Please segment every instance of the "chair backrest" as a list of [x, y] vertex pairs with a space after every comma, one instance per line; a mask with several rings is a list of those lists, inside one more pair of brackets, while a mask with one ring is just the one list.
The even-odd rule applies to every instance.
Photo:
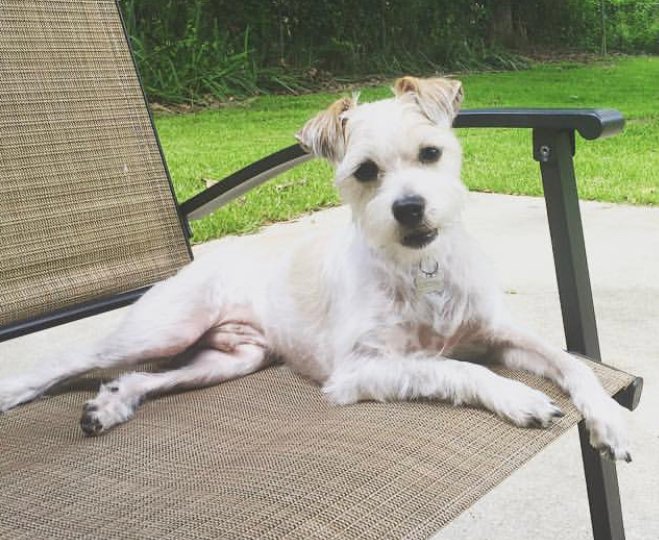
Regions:
[[143, 288], [171, 274], [190, 260], [191, 256], [163, 158], [124, 31], [119, 9], [114, 0], [1, 0], [0, 5], [0, 329], [57, 311]]

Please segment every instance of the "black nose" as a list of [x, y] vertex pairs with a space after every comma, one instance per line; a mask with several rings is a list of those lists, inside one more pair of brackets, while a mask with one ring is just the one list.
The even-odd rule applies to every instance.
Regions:
[[425, 206], [425, 201], [422, 197], [415, 195], [409, 195], [395, 201], [392, 206], [393, 215], [398, 222], [403, 225], [409, 227], [413, 227], [418, 225], [422, 222]]

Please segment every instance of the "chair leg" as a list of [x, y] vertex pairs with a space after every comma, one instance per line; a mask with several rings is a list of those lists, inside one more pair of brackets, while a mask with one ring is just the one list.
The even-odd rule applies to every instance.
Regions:
[[[534, 157], [540, 164], [564, 326], [567, 347], [569, 351], [581, 353], [595, 360], [600, 360], [599, 344], [575, 177], [573, 164], [574, 144], [574, 131], [537, 129], [533, 133], [533, 143]], [[624, 530], [615, 463], [603, 457], [590, 446], [585, 426], [583, 422], [578, 425], [589, 500], [594, 540], [624, 540]]]

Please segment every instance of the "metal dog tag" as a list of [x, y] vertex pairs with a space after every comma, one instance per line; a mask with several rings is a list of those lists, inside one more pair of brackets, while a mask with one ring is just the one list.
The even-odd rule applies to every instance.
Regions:
[[[414, 281], [417, 293], [417, 297], [421, 297], [428, 294], [441, 292], [444, 287], [444, 277], [443, 272], [439, 267], [438, 261], [434, 261], [431, 265], [424, 264], [423, 260], [419, 266], [419, 270]], [[426, 268], [430, 266], [430, 269]]]
[[431, 276], [418, 276], [415, 280], [415, 286], [417, 291], [417, 295], [422, 296], [431, 293], [441, 292], [443, 288], [444, 283], [443, 276], [439, 275], [429, 277]]

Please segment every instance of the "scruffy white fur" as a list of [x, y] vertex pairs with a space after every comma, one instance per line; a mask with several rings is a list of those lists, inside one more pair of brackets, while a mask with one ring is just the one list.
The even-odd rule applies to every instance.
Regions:
[[[65, 354], [32, 372], [0, 381], [0, 412], [35, 398], [57, 382], [96, 368], [134, 364], [147, 359], [184, 355], [180, 368], [160, 373], [130, 373], [102, 387], [97, 397], [85, 404], [81, 424], [87, 434], [98, 434], [130, 418], [145, 396], [177, 388], [194, 388], [244, 376], [280, 358], [299, 373], [319, 383], [330, 402], [347, 405], [361, 400], [403, 400], [427, 398], [483, 407], [520, 427], [547, 427], [562, 412], [546, 395], [521, 383], [498, 376], [484, 366], [464, 361], [483, 357], [550, 378], [569, 394], [586, 421], [593, 446], [618, 459], [630, 460], [619, 405], [607, 395], [590, 369], [578, 360], [513, 323], [504, 309], [501, 293], [480, 253], [462, 228], [460, 216], [466, 190], [460, 179], [461, 149], [450, 127], [462, 99], [461, 84], [455, 80], [402, 78], [396, 82], [394, 98], [358, 106], [355, 99], [342, 99], [308, 122], [297, 136], [303, 146], [334, 164], [336, 186], [345, 202], [351, 206], [353, 219], [324, 238], [304, 238], [276, 253], [262, 251], [244, 239], [225, 240], [215, 253], [192, 263], [173, 277], [154, 286], [131, 310], [118, 330], [92, 348]], [[393, 214], [400, 201], [422, 202], [422, 208], [403, 204], [403, 216]]]

